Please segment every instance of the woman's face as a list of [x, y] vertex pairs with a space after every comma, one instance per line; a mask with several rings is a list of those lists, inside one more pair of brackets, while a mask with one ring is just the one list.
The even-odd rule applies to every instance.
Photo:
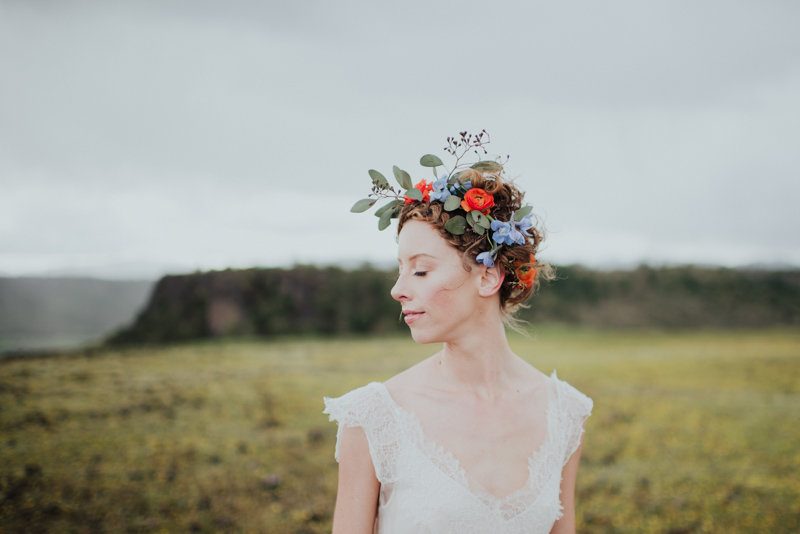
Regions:
[[392, 297], [401, 303], [406, 322], [409, 326], [414, 340], [419, 343], [447, 342], [452, 339], [457, 339], [470, 328], [470, 321], [483, 303], [479, 293], [481, 276], [486, 268], [477, 264], [470, 273], [464, 269], [459, 252], [447, 243], [429, 223], [412, 220], [405, 223], [398, 239], [399, 277], [391, 292]]

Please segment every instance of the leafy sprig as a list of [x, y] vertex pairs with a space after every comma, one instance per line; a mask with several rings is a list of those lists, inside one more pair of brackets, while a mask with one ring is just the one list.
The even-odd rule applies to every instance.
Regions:
[[[470, 134], [466, 131], [460, 133], [455, 137], [448, 137], [445, 151], [456, 159], [452, 168], [448, 169], [437, 155], [425, 154], [419, 161], [422, 166], [432, 168], [434, 175], [438, 179], [437, 167], [444, 167], [447, 179], [444, 187], [452, 193], [444, 201], [444, 209], [449, 212], [462, 209], [461, 202], [467, 190], [458, 178], [460, 171], [467, 167], [483, 172], [503, 172], [503, 161], [480, 160], [482, 150], [484, 155], [488, 154], [486, 147], [491, 141], [488, 132], [483, 130], [477, 134]], [[394, 165], [393, 170], [394, 176], [401, 189], [391, 186], [386, 178], [376, 170], [370, 170], [369, 174], [372, 180], [372, 191], [368, 197], [357, 202], [351, 207], [351, 212], [360, 213], [369, 210], [381, 199], [391, 199], [374, 213], [379, 219], [378, 230], [383, 230], [389, 226], [392, 218], [397, 218], [407, 198], [416, 201], [423, 201], [423, 192], [415, 187], [408, 173]], [[444, 227], [454, 235], [462, 235], [468, 228], [481, 235], [485, 235], [494, 248], [494, 244], [489, 235], [490, 224], [495, 219], [487, 214], [472, 211], [462, 215], [454, 215]], [[472, 151], [478, 156], [479, 161], [471, 165], [461, 162], [464, 157]]]
[[[453, 168], [457, 168], [460, 161], [468, 152], [473, 151], [477, 154], [480, 160], [480, 154], [479, 149], [483, 151], [484, 155], [489, 154], [484, 145], [491, 143], [489, 135], [484, 128], [479, 134], [469, 134], [467, 131], [459, 132], [460, 139], [455, 137], [447, 137], [448, 145], [443, 149], [457, 159]], [[485, 134], [486, 140], [482, 140]]]
[[414, 200], [422, 201], [423, 197], [422, 192], [414, 187], [409, 174], [405, 171], [394, 165], [393, 172], [396, 180], [402, 189], [395, 189], [381, 173], [375, 170], [369, 170], [369, 174], [372, 180], [372, 191], [366, 199], [360, 200], [354, 204], [350, 211], [356, 213], [364, 212], [370, 209], [381, 199], [392, 199], [389, 203], [385, 204], [375, 212], [375, 216], [379, 217], [379, 230], [383, 230], [389, 226], [392, 218], [397, 218], [405, 201], [406, 196]]

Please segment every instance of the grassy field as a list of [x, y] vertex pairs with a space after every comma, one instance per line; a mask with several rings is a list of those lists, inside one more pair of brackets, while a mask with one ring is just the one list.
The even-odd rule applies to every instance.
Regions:
[[[81, 355], [0, 362], [0, 532], [214, 532], [313, 533], [330, 531], [337, 477], [333, 452], [336, 428], [322, 413], [322, 396], [336, 396], [374, 380], [382, 381], [439, 349], [435, 346], [417, 346], [409, 338], [209, 343], [148, 350], [104, 351]], [[577, 531], [587, 533], [800, 533], [800, 331], [657, 333], [608, 333], [588, 330], [541, 328], [535, 341], [516, 336], [511, 342], [516, 352], [547, 374], [556, 367], [558, 375], [595, 399], [578, 480]]]

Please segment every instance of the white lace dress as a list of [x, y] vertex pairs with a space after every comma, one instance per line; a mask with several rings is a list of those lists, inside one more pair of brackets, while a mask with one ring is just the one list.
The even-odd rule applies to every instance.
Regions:
[[593, 408], [592, 400], [567, 383], [558, 379], [554, 370], [547, 380], [548, 400], [546, 411], [547, 428], [544, 441], [528, 460], [529, 477], [525, 486], [502, 498], [495, 497], [467, 474], [451, 454], [427, 439], [417, 416], [396, 404], [383, 383], [373, 382], [337, 398], [324, 398], [326, 414], [339, 423], [335, 456], [339, 461], [339, 443], [343, 426], [362, 427], [368, 439], [370, 453], [377, 477], [381, 485], [374, 532], [382, 534], [407, 534], [548, 533], [557, 519], [561, 517], [560, 489], [562, 469], [579, 445], [583, 431], [583, 424]]

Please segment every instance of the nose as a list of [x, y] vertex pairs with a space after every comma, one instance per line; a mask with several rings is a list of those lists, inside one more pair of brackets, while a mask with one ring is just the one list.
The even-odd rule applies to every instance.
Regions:
[[401, 302], [409, 300], [408, 290], [405, 283], [405, 277], [401, 274], [397, 279], [397, 280], [390, 292], [391, 295], [396, 301]]

